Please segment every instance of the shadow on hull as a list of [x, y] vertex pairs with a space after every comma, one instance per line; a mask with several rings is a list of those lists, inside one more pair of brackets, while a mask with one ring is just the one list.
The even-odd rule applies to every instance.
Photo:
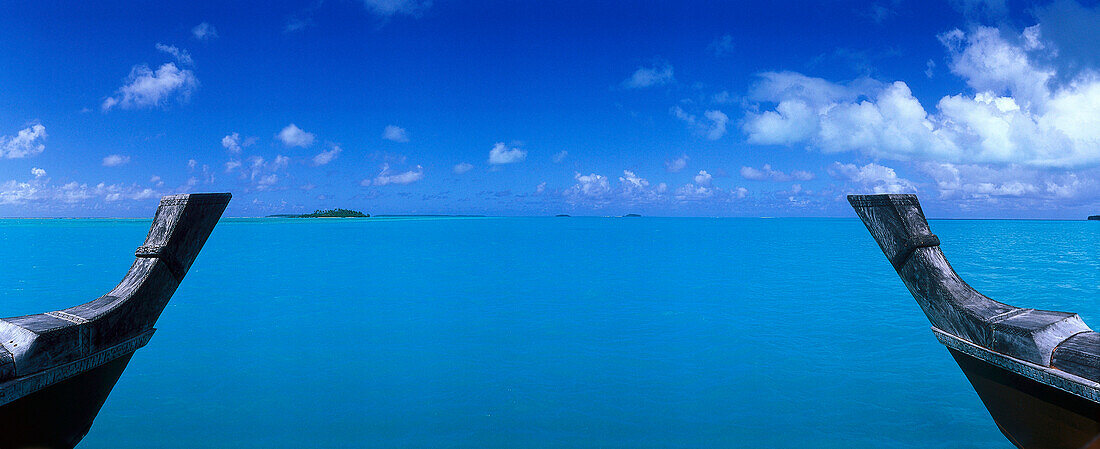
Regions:
[[0, 448], [13, 449], [47, 448], [51, 449], [72, 448], [87, 434], [96, 416], [133, 355], [131, 353], [112, 361], [19, 399], [0, 408]]
[[1021, 448], [1078, 449], [1084, 448], [1100, 449], [1100, 405], [996, 366], [948, 347], [950, 352], [972, 385], [1001, 431], [1012, 443]]

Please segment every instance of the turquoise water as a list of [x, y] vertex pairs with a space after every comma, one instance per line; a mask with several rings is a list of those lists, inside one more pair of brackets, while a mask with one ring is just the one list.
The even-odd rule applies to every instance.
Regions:
[[[958, 368], [930, 332], [926, 320], [862, 225], [854, 219], [469, 218], [463, 219], [279, 220], [226, 219], [221, 222], [161, 318], [151, 343], [136, 354], [80, 448], [525, 447], [531, 448], [764, 447], [1009, 448]], [[1075, 311], [1100, 328], [1099, 222], [932, 221], [955, 268], [974, 286], [995, 299], [1022, 306]], [[0, 220], [0, 303], [5, 317], [52, 310], [91, 300], [110, 289], [126, 271], [149, 223], [141, 220]]]

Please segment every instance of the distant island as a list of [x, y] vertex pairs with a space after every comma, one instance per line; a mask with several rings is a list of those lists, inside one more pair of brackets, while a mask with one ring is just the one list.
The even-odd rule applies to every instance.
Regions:
[[639, 214], [631, 213], [621, 216], [624, 218], [634, 218], [641, 217], [641, 215]]
[[267, 217], [274, 218], [346, 218], [350, 217], [361, 218], [366, 218], [371, 216], [355, 210], [344, 209], [336, 208], [338, 209], [322, 210], [317, 210], [312, 213], [306, 214], [280, 214], [270, 215]]
[[558, 214], [554, 216], [557, 217], [570, 217], [570, 215], [566, 214]]
[[1093, 215], [1088, 217], [1088, 220], [1100, 220], [1100, 215]]

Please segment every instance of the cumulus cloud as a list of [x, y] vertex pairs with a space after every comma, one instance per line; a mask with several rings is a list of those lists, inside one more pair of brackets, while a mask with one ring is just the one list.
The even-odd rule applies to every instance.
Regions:
[[694, 177], [693, 179], [695, 183], [701, 186], [710, 186], [713, 178], [711, 174], [704, 170], [700, 170]]
[[[282, 155], [278, 155], [272, 160], [267, 160], [259, 155], [249, 157], [247, 169], [242, 170], [240, 177], [251, 182], [256, 190], [271, 190], [278, 182], [281, 178], [279, 173], [284, 171], [289, 166], [290, 158]], [[241, 163], [236, 163], [232, 162], [226, 164], [227, 172], [241, 166]], [[231, 164], [236, 164], [231, 169]]]
[[23, 181], [19, 180], [11, 180], [0, 183], [0, 204], [9, 205], [21, 205], [33, 203], [39, 204], [74, 205], [92, 200], [99, 200], [109, 202], [115, 202], [125, 200], [146, 200], [160, 196], [161, 192], [134, 184], [128, 185], [99, 183], [93, 186], [75, 181], [60, 185], [53, 185], [46, 176], [46, 172], [39, 168], [33, 168], [31, 172], [33, 179]]
[[453, 172], [456, 174], [463, 174], [471, 170], [475, 167], [471, 164], [463, 162], [463, 163], [456, 164], [453, 168]]
[[574, 203], [582, 201], [593, 201], [598, 205], [606, 203], [611, 193], [611, 188], [609, 179], [605, 176], [593, 173], [586, 175], [576, 172], [574, 178], [576, 183], [564, 192], [567, 199]]
[[518, 148], [509, 148], [504, 142], [497, 142], [490, 151], [489, 156], [488, 163], [494, 165], [510, 164], [513, 163], [521, 162], [526, 159], [527, 152]]
[[1098, 190], [1096, 169], [1089, 173], [1061, 172], [1038, 169], [1017, 165], [994, 167], [972, 164], [958, 164], [929, 162], [920, 166], [920, 170], [932, 179], [941, 199], [949, 199], [953, 201], [990, 200], [1006, 199], [1038, 201], [1051, 201], [1071, 199], [1096, 199]]
[[1040, 109], [1050, 97], [1049, 82], [1055, 74], [1054, 69], [1037, 67], [1024, 47], [1029, 46], [1034, 50], [1040, 47], [1040, 31], [1038, 27], [1028, 28], [1021, 37], [1021, 45], [1015, 45], [1002, 36], [1002, 32], [997, 28], [979, 27], [968, 33], [956, 29], [940, 35], [939, 39], [948, 50], [950, 58], [949, 70], [964, 79], [976, 92], [986, 92], [996, 95], [1011, 93], [1017, 103], [1025, 109]]
[[185, 65], [193, 65], [193, 61], [189, 52], [180, 49], [174, 46], [158, 43], [154, 46], [157, 50], [171, 55], [178, 63]]
[[233, 153], [237, 154], [241, 152], [242, 149], [241, 142], [242, 144], [240, 134], [235, 132], [225, 136], [221, 141], [222, 146], [227, 150]]
[[687, 165], [689, 158], [686, 154], [684, 154], [677, 158], [665, 161], [666, 170], [671, 173], [677, 173], [684, 169]]
[[191, 29], [192, 36], [196, 39], [201, 41], [213, 39], [218, 37], [217, 30], [213, 26], [206, 22], [202, 22]]
[[123, 165], [130, 161], [130, 157], [128, 156], [116, 154], [112, 154], [107, 156], [102, 159], [102, 165], [106, 167], [113, 167]]
[[339, 154], [342, 150], [338, 145], [331, 145], [330, 150], [321, 152], [314, 156], [312, 160], [314, 166], [318, 166], [325, 165], [336, 159]]
[[22, 158], [39, 154], [43, 152], [45, 148], [43, 141], [47, 138], [46, 130], [44, 126], [36, 123], [31, 125], [24, 129], [19, 131], [15, 136], [0, 136], [0, 157], [12, 159], [17, 158]]
[[865, 78], [845, 85], [790, 72], [763, 74], [751, 97], [758, 102], [775, 104], [774, 109], [747, 113], [743, 128], [751, 144], [804, 145], [826, 153], [857, 151], [875, 157], [899, 160], [931, 160], [958, 163], [1019, 164], [1044, 167], [1074, 167], [1100, 164], [1100, 77], [1087, 72], [1061, 85], [1052, 87], [1055, 70], [1038, 66], [1027, 48], [1040, 49], [1039, 28], [1031, 28], [1012, 42], [997, 29], [980, 27], [966, 34], [958, 29], [939, 36], [950, 54], [950, 71], [964, 78], [977, 93], [945, 96], [937, 103], [935, 113], [926, 111], [904, 82], [882, 83]]
[[794, 180], [803, 181], [809, 181], [815, 178], [814, 174], [810, 172], [798, 170], [792, 171], [788, 173], [773, 169], [769, 164], [764, 164], [762, 168], [758, 169], [746, 166], [741, 167], [740, 173], [743, 178], [751, 180], [766, 181], [786, 182]]
[[682, 201], [698, 201], [708, 199], [714, 197], [718, 189], [705, 186], [698, 186], [690, 183], [682, 186], [675, 191], [674, 195], [677, 200]]
[[916, 185], [912, 182], [897, 175], [896, 171], [892, 168], [872, 163], [860, 166], [835, 162], [829, 170], [830, 174], [839, 179], [853, 183], [864, 189], [868, 189], [876, 193], [911, 193], [916, 192]]
[[155, 71], [143, 64], [134, 66], [125, 81], [124, 85], [117, 90], [115, 95], [106, 98], [101, 105], [102, 111], [108, 111], [114, 108], [133, 109], [163, 107], [170, 99], [174, 98], [181, 103], [187, 101], [194, 90], [198, 87], [199, 83], [192, 71], [178, 68], [174, 63], [167, 63], [162, 65]]
[[617, 184], [613, 185], [611, 179], [603, 175], [592, 173], [585, 175], [576, 171], [574, 177], [575, 184], [561, 192], [566, 201], [572, 204], [580, 204], [600, 208], [613, 203], [629, 205], [650, 203], [660, 200], [667, 190], [667, 185], [663, 183], [652, 185], [649, 181], [630, 170], [624, 170], [618, 180]]
[[631, 76], [622, 82], [622, 87], [633, 89], [638, 89], [667, 84], [674, 81], [673, 67], [666, 63], [662, 63], [651, 66], [638, 68]]
[[395, 142], [399, 142], [403, 143], [409, 141], [406, 130], [403, 128], [393, 125], [389, 125], [384, 128], [382, 136], [383, 139], [388, 140]]
[[667, 185], [661, 182], [652, 187], [649, 181], [635, 174], [635, 172], [628, 170], [624, 170], [623, 175], [619, 177], [619, 194], [624, 200], [628, 204], [654, 202], [660, 199], [667, 190]]
[[286, 147], [298, 147], [305, 148], [311, 146], [313, 143], [315, 138], [314, 134], [306, 132], [292, 123], [283, 128], [277, 135], [277, 137]]
[[708, 110], [704, 112], [704, 119], [700, 120], [694, 115], [688, 113], [678, 106], [676, 106], [670, 109], [670, 113], [675, 117], [686, 123], [690, 127], [700, 134], [705, 136], [709, 140], [718, 140], [726, 134], [729, 120], [728, 116], [724, 113], [718, 110]]
[[384, 163], [380, 172], [373, 180], [369, 179], [364, 179], [360, 185], [369, 186], [367, 185], [383, 186], [391, 184], [405, 185], [420, 181], [423, 177], [423, 171], [422, 166], [417, 165], [415, 169], [399, 173], [395, 173], [391, 171], [391, 167], [388, 163]]

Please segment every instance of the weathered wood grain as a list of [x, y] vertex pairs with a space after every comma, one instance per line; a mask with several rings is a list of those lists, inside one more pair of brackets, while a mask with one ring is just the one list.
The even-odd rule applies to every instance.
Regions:
[[934, 327], [973, 344], [997, 353], [1043, 367], [1066, 370], [1077, 376], [1096, 382], [1100, 380], [1100, 342], [1077, 314], [1016, 307], [992, 300], [978, 292], [963, 281], [947, 261], [930, 229], [916, 195], [850, 195], [849, 201]]
[[75, 363], [92, 357], [101, 362], [104, 355], [121, 356], [116, 349], [137, 337], [151, 332], [156, 321], [198, 254], [231, 198], [229, 193], [172, 195], [162, 198], [146, 240], [135, 253], [136, 259], [120, 283], [104, 296], [90, 302], [62, 310], [0, 320], [0, 390], [6, 393], [0, 404], [12, 401], [23, 395], [49, 386], [53, 377], [33, 376], [37, 373], [50, 372], [60, 366], [95, 366], [99, 363]]

